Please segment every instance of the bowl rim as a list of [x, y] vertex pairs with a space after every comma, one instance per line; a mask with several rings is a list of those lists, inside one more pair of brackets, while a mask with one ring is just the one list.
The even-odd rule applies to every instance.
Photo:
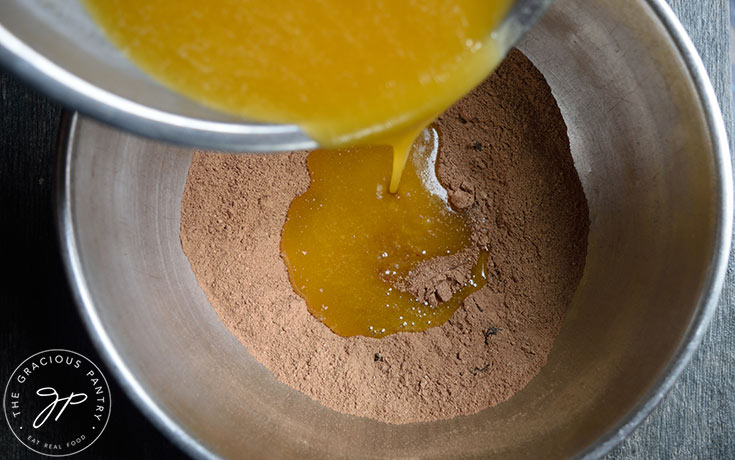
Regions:
[[[241, 119], [231, 115], [232, 121], [219, 121], [183, 115], [137, 102], [103, 88], [79, 76], [38, 52], [6, 28], [0, 19], [0, 65], [15, 74], [40, 91], [64, 105], [119, 128], [153, 139], [191, 147], [238, 152], [264, 152], [314, 149], [319, 146], [298, 125], [287, 123], [280, 124]], [[534, 23], [553, 0], [528, 0], [514, 5], [526, 28]], [[512, 34], [516, 39], [521, 30], [514, 27]], [[192, 103], [201, 107], [205, 106], [191, 99], [186, 98]]]
[[[713, 248], [709, 270], [698, 299], [695, 312], [686, 331], [673, 355], [649, 389], [623, 418], [573, 458], [594, 459], [604, 455], [621, 442], [647, 417], [669, 391], [699, 346], [715, 312], [726, 274], [730, 252], [733, 223], [733, 181], [728, 136], [717, 98], [702, 61], [690, 38], [669, 5], [663, 0], [644, 0], [664, 27], [683, 60], [700, 102], [712, 144], [716, 181], [716, 223]], [[74, 140], [80, 117], [78, 113], [66, 112], [62, 118], [57, 149], [56, 187], [56, 223], [65, 270], [82, 319], [98, 352], [127, 395], [146, 416], [185, 452], [197, 458], [214, 460], [222, 458], [208, 448], [194, 435], [183, 429], [146, 391], [130, 370], [103, 327], [88, 287], [77, 248], [70, 204], [71, 155], [74, 149]], [[77, 97], [70, 93], [60, 99]], [[0, 25], [0, 43], [4, 30]], [[109, 122], [108, 116], [99, 118]], [[0, 49], [0, 62], [4, 58]]]
[[181, 115], [136, 102], [95, 85], [54, 62], [31, 47], [5, 27], [0, 20], [0, 65], [43, 93], [64, 105], [112, 125], [151, 138], [188, 146], [229, 151], [241, 151], [245, 146], [247, 151], [273, 151], [274, 145], [286, 150], [314, 149], [318, 145], [296, 125], [268, 123], [243, 120], [217, 121]]
[[605, 455], [632, 433], [663, 399], [691, 360], [702, 341], [717, 307], [727, 271], [731, 247], [733, 224], [733, 187], [732, 168], [728, 136], [721, 110], [714, 89], [702, 60], [691, 39], [671, 7], [665, 0], [645, 0], [669, 35], [685, 64], [701, 104], [713, 149], [716, 182], [716, 226], [708, 276], [700, 292], [695, 312], [677, 349], [650, 388], [622, 419], [602, 436], [575, 457], [581, 459], [595, 459]]

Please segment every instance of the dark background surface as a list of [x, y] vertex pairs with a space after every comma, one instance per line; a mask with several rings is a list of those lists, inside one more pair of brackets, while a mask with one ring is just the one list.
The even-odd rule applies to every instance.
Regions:
[[[9, 376], [20, 363], [32, 354], [51, 348], [69, 349], [85, 355], [100, 367], [107, 377], [111, 393], [111, 416], [104, 433], [85, 451], [66, 458], [83, 459], [165, 459], [188, 458], [167, 440], [129, 401], [95, 350], [77, 312], [63, 267], [56, 235], [54, 200], [55, 149], [62, 108], [28, 88], [16, 79], [0, 72], [0, 259], [5, 267], [0, 287], [0, 385], [3, 391]], [[17, 441], [4, 420], [0, 423], [0, 459], [32, 459], [49, 458], [34, 453]]]
[[[105, 431], [96, 443], [82, 453], [68, 458], [91, 459], [166, 459], [187, 458], [177, 447], [172, 445], [133, 405], [117, 384], [94, 348], [78, 316], [60, 258], [55, 226], [54, 199], [55, 148], [62, 108], [0, 71], [0, 258], [5, 268], [0, 287], [0, 384], [2, 388], [15, 367], [32, 354], [50, 348], [65, 348], [84, 354], [97, 364], [108, 377], [112, 396], [111, 418]], [[735, 335], [732, 330], [735, 325], [735, 278], [731, 267], [717, 314], [702, 346], [687, 369], [664, 401], [633, 435], [610, 454], [609, 458], [735, 458]], [[729, 61], [728, 0], [669, 0], [689, 32], [707, 67], [721, 103], [729, 129], [731, 124], [730, 100], [731, 70]], [[28, 450], [14, 438], [5, 422], [0, 422], [0, 459], [37, 459], [42, 457]]]

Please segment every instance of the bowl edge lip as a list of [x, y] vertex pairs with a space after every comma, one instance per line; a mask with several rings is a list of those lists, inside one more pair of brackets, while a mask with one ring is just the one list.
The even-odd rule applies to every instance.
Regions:
[[651, 413], [669, 392], [698, 349], [715, 313], [724, 283], [730, 255], [733, 226], [733, 187], [732, 168], [728, 135], [718, 100], [707, 71], [694, 44], [673, 10], [665, 0], [644, 0], [668, 34], [684, 63], [701, 105], [712, 146], [715, 174], [717, 181], [715, 185], [716, 195], [715, 209], [716, 218], [709, 272], [703, 283], [693, 317], [677, 348], [650, 387], [621, 420], [573, 458], [588, 460], [597, 459], [608, 453], [630, 435]]
[[[687, 365], [698, 348], [716, 310], [726, 273], [730, 252], [733, 218], [733, 196], [732, 169], [727, 132], [715, 92], [699, 54], [670, 6], [663, 0], [644, 0], [661, 23], [683, 60], [699, 100], [711, 140], [717, 182], [716, 229], [709, 273], [704, 283], [690, 324], [678, 347], [658, 377], [636, 405], [615, 425], [573, 457], [580, 459], [595, 459], [606, 454], [633, 432], [661, 401]], [[78, 113], [66, 112], [62, 119], [57, 147], [56, 190], [56, 224], [65, 271], [80, 314], [94, 344], [120, 385], [135, 404], [157, 427], [187, 453], [201, 459], [221, 459], [206, 444], [178, 425], [146, 392], [140, 383], [130, 371], [102, 327], [84, 277], [77, 247], [70, 206], [70, 187], [71, 159], [79, 117]]]
[[62, 104], [122, 129], [153, 139], [194, 147], [232, 151], [271, 152], [277, 146], [284, 150], [314, 149], [317, 145], [297, 125], [244, 121], [216, 121], [182, 115], [144, 105], [100, 87], [64, 68], [26, 44], [0, 21], [0, 65], [43, 93]]
[[77, 112], [65, 111], [62, 115], [57, 144], [57, 154], [55, 180], [56, 216], [57, 233], [61, 249], [64, 268], [77, 308], [93, 344], [119, 385], [142, 413], [163, 433], [185, 452], [200, 459], [213, 460], [223, 459], [206, 447], [204, 442], [179, 426], [155, 400], [151, 398], [138, 380], [129, 369], [102, 326], [83, 271], [76, 242], [76, 233], [73, 225], [70, 202], [71, 190], [70, 182], [72, 157], [80, 116]]

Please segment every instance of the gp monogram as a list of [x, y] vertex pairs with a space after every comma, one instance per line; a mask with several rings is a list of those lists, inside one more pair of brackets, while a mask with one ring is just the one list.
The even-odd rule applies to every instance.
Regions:
[[84, 356], [72, 351], [60, 349], [51, 349], [33, 355], [20, 364], [11, 375], [6, 386], [3, 398], [3, 408], [9, 427], [18, 440], [31, 450], [40, 454], [57, 457], [75, 454], [89, 447], [102, 434], [110, 415], [110, 392], [106, 379], [97, 366]]

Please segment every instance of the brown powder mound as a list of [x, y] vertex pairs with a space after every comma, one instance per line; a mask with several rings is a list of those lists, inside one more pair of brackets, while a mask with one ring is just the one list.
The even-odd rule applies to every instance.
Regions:
[[467, 274], [467, 268], [477, 257], [478, 247], [488, 247], [487, 286], [468, 297], [449, 322], [421, 333], [398, 333], [381, 339], [337, 336], [308, 312], [304, 301], [293, 291], [280, 252], [280, 235], [291, 200], [308, 189], [309, 181], [304, 152], [262, 156], [195, 153], [182, 202], [181, 241], [199, 283], [221, 319], [252, 355], [282, 382], [337, 411], [394, 423], [429, 421], [470, 414], [502, 402], [524, 387], [542, 369], [584, 268], [588, 225], [587, 205], [571, 158], [565, 124], [543, 77], [523, 55], [514, 51], [493, 76], [439, 119], [441, 142], [438, 173], [455, 207], [465, 209], [472, 217], [474, 247], [454, 258], [447, 257], [416, 268], [414, 280], [403, 280], [412, 292], [444, 299]]
[[454, 254], [435, 258], [418, 264], [410, 271], [405, 279], [401, 279], [394, 285], [397, 289], [410, 293], [420, 302], [427, 302], [435, 307], [438, 303], [447, 301], [471, 279], [472, 271], [478, 261], [479, 251], [475, 246]]

